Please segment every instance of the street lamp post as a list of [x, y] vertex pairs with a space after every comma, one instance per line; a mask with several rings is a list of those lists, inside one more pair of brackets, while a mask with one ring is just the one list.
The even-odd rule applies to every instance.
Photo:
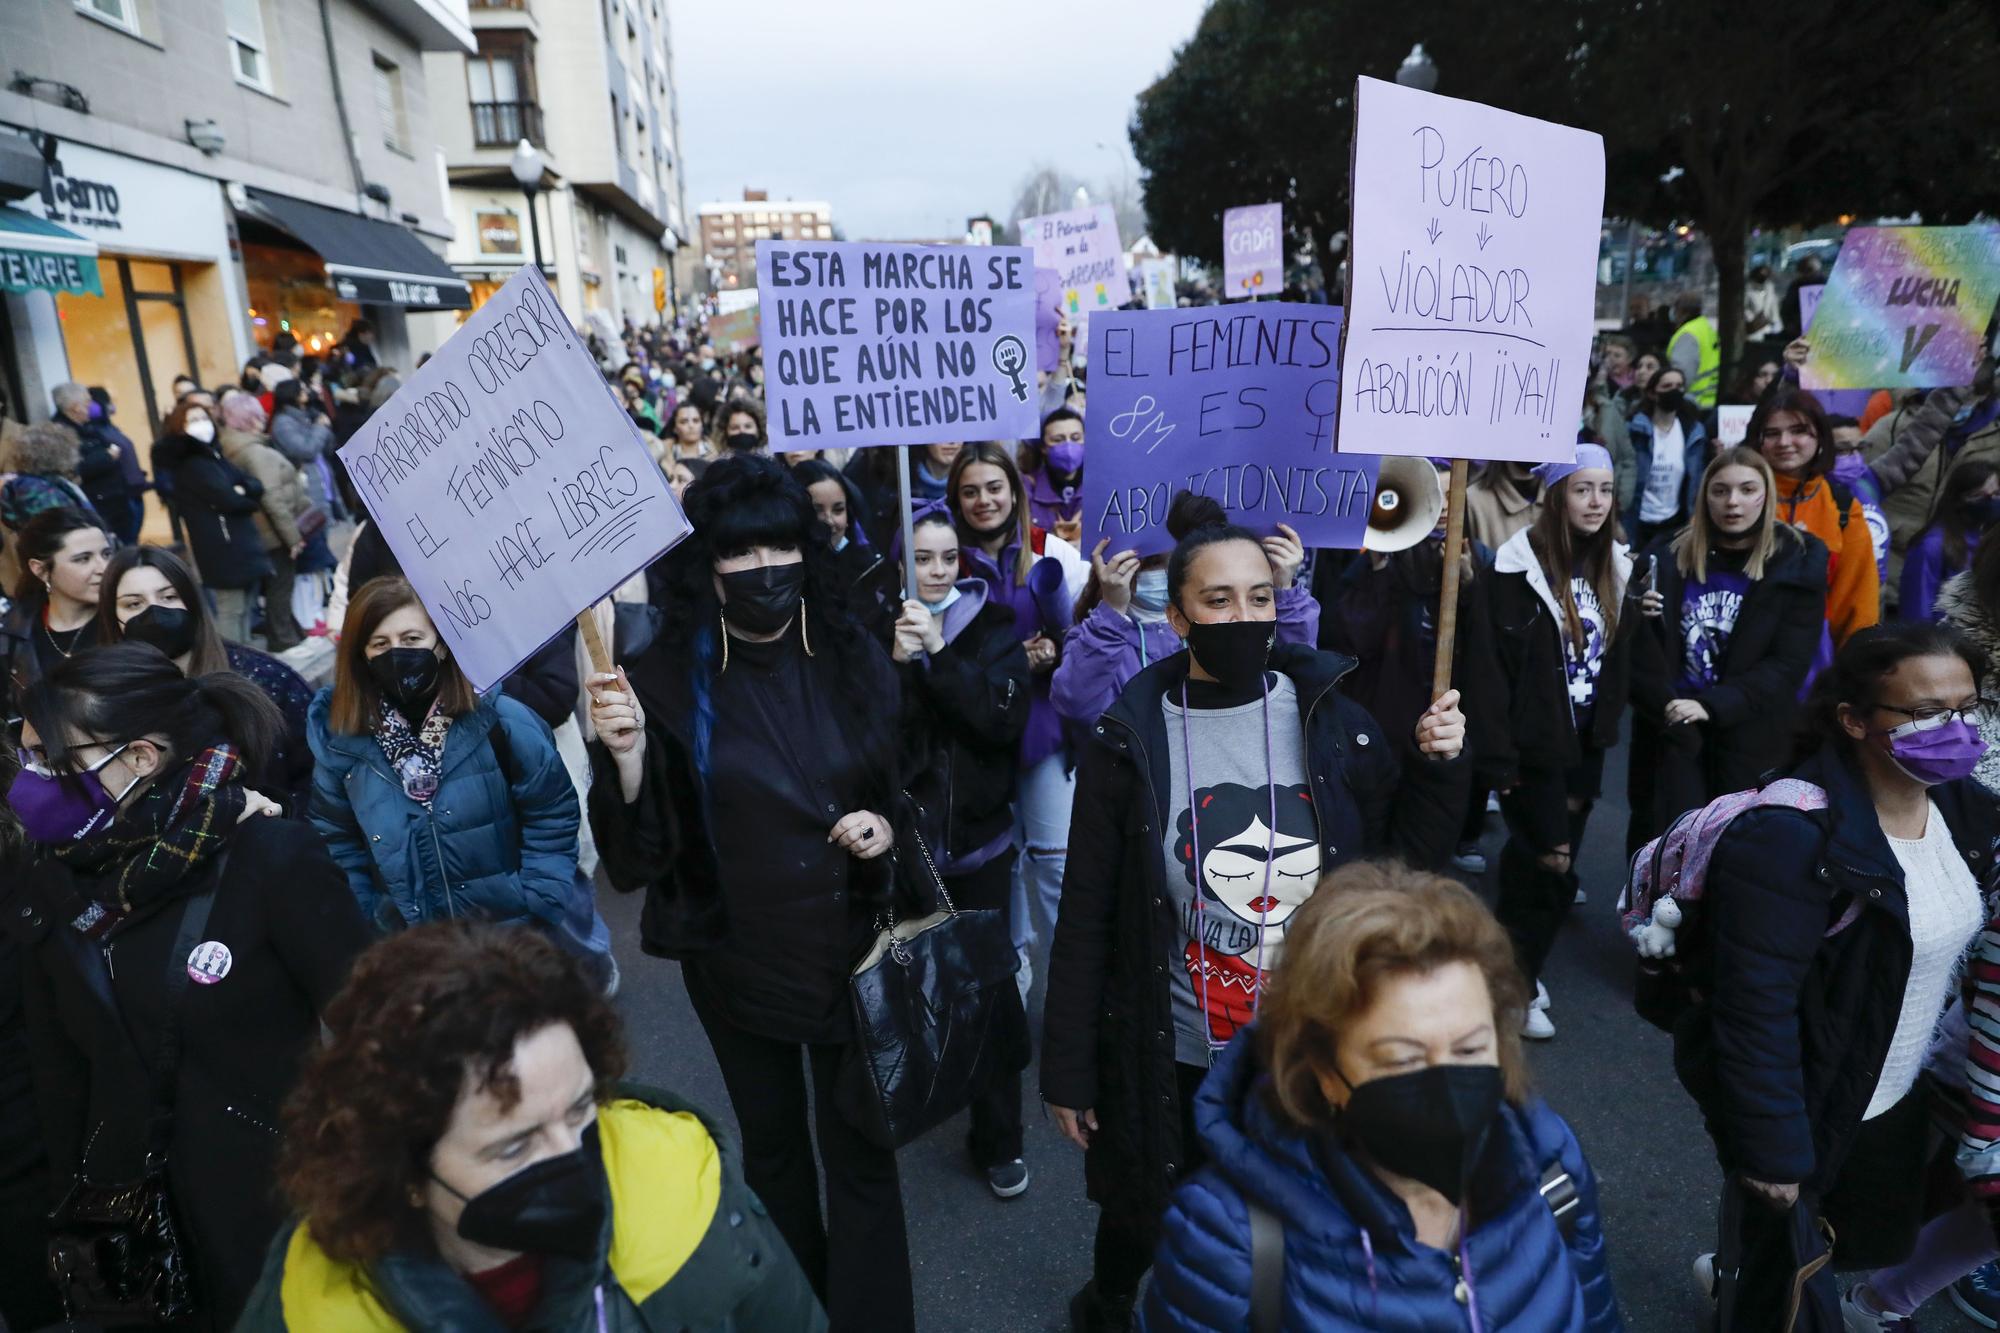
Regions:
[[1420, 43], [1416, 43], [1396, 72], [1395, 80], [1398, 84], [1426, 92], [1435, 91], [1438, 75], [1437, 67]]
[[668, 258], [666, 267], [669, 284], [669, 308], [677, 314], [678, 303], [677, 294], [676, 256], [681, 243], [679, 237], [671, 226], [663, 232], [660, 243]]
[[538, 268], [543, 265], [535, 197], [541, 189], [544, 165], [542, 154], [524, 137], [519, 142], [510, 163], [511, 174], [525, 195], [531, 230], [533, 260]]

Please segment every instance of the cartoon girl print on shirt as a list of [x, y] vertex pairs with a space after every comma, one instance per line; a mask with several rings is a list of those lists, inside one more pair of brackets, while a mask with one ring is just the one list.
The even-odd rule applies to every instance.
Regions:
[[[1180, 812], [1175, 849], [1194, 896], [1182, 909], [1185, 965], [1207, 1020], [1211, 1042], [1225, 1043], [1252, 1018], [1254, 998], [1260, 986], [1259, 971], [1276, 968], [1288, 920], [1315, 890], [1321, 869], [1316, 812], [1305, 784], [1276, 787], [1277, 830], [1269, 831], [1274, 789], [1227, 783], [1194, 792], [1194, 809]], [[1200, 866], [1194, 864], [1198, 812]]]

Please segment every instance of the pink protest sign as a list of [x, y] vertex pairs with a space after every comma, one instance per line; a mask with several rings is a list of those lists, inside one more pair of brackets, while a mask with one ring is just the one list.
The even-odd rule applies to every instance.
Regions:
[[1224, 252], [1226, 293], [1231, 298], [1279, 294], [1283, 287], [1282, 204], [1272, 203], [1227, 209], [1224, 214]]

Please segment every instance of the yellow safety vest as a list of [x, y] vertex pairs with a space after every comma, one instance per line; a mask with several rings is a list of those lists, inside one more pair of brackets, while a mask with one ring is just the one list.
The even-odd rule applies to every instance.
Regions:
[[1679, 327], [1669, 341], [1669, 358], [1673, 346], [1684, 335], [1692, 336], [1696, 341], [1700, 355], [1698, 370], [1687, 390], [1688, 398], [1704, 411], [1713, 409], [1717, 404], [1720, 364], [1720, 348], [1719, 333], [1714, 323], [1705, 316], [1697, 316]]

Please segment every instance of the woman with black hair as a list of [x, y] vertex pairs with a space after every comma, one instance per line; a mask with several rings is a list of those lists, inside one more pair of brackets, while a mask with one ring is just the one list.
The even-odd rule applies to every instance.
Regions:
[[[1912, 1251], [1923, 1215], [1931, 1114], [1923, 1061], [1965, 955], [1981, 928], [1999, 821], [1992, 798], [1970, 779], [1985, 747], [1976, 728], [1992, 707], [1978, 692], [1987, 662], [1965, 637], [1947, 626], [1905, 623], [1859, 631], [1844, 645], [1808, 700], [1801, 761], [1789, 774], [1824, 793], [1825, 809], [1766, 806], [1736, 816], [1716, 843], [1698, 913], [1686, 928], [1700, 932], [1688, 982], [1696, 1001], [1675, 1027], [1676, 1073], [1702, 1109], [1725, 1176], [1719, 1256], [1701, 1256], [1695, 1270], [1723, 1304], [1724, 1328], [1841, 1328], [1833, 1271], [1897, 1263]], [[1828, 1265], [1821, 1221], [1834, 1244]], [[1849, 1319], [1847, 1328], [1890, 1326]]]
[[1215, 1053], [1253, 1019], [1267, 973], [1278, 963], [1288, 921], [1329, 869], [1358, 858], [1397, 855], [1419, 866], [1439, 866], [1451, 853], [1467, 799], [1468, 770], [1459, 760], [1466, 725], [1454, 690], [1437, 698], [1409, 735], [1391, 735], [1335, 687], [1353, 659], [1276, 640], [1277, 595], [1270, 558], [1258, 536], [1240, 527], [1210, 523], [1182, 537], [1167, 565], [1167, 615], [1189, 650], [1164, 657], [1139, 673], [1081, 746], [1069, 854], [1049, 972], [1042, 1070], [1043, 1097], [1066, 1136], [1085, 1150], [1088, 1191], [1100, 1207], [1091, 1283], [1071, 1301], [1072, 1325], [1083, 1332], [1125, 1328], [1174, 1182], [1202, 1160], [1192, 1123], [1193, 1097]]
[[[342, 874], [306, 825], [274, 818], [276, 807], [246, 786], [247, 771], [266, 763], [280, 725], [275, 710], [258, 688], [231, 672], [189, 677], [147, 644], [118, 644], [64, 660], [31, 689], [25, 701], [24, 767], [6, 796], [34, 846], [28, 872], [9, 885], [5, 918], [26, 947], [25, 1007], [37, 1096], [59, 1193], [84, 1180], [98, 1187], [142, 1180], [150, 1157], [164, 1153], [167, 1192], [180, 1225], [199, 1314], [186, 1327], [229, 1329], [257, 1278], [264, 1250], [283, 1217], [273, 1192], [277, 1115], [303, 1053], [319, 1035], [320, 1015], [368, 938]], [[64, 1233], [60, 1205], [50, 1227]]]
[[1052, 935], [1062, 880], [1074, 790], [1072, 763], [1062, 721], [1052, 702], [1052, 683], [1066, 633], [1074, 622], [1074, 600], [1086, 584], [1089, 569], [1075, 545], [1033, 523], [1022, 477], [1004, 446], [979, 442], [963, 448], [951, 466], [948, 503], [961, 539], [961, 558], [965, 572], [985, 580], [991, 599], [1012, 609], [1031, 672], [1029, 714], [1020, 749], [1020, 789], [1017, 802], [1018, 835], [1023, 854], [1019, 862], [1012, 930], [1024, 966], [1019, 978], [1024, 993], [1031, 984], [1033, 941], [1044, 926]]
[[807, 489], [816, 517], [827, 530], [833, 556], [845, 580], [845, 589], [852, 611], [880, 638], [885, 639], [896, 612], [888, 603], [893, 596], [896, 571], [883, 554], [884, 548], [873, 545], [860, 519], [865, 511], [862, 492], [849, 476], [819, 457], [792, 464], [791, 473]]
[[10, 719], [17, 714], [28, 687], [56, 665], [101, 641], [96, 616], [104, 570], [112, 552], [112, 539], [94, 513], [65, 507], [41, 512], [27, 522], [16, 538], [22, 573], [0, 627], [0, 712]]
[[1627, 423], [1636, 471], [1636, 484], [1622, 515], [1623, 530], [1635, 547], [1648, 546], [1657, 536], [1677, 531], [1697, 505], [1700, 479], [1709, 457], [1708, 440], [1701, 414], [1686, 392], [1687, 375], [1670, 364], [1655, 372], [1646, 385], [1640, 409], [1631, 414]]
[[[907, 1236], [894, 1154], [861, 1135], [836, 1109], [835, 1082], [854, 1038], [848, 1003], [849, 969], [871, 943], [877, 913], [922, 914], [931, 904], [921, 854], [900, 849], [899, 692], [891, 659], [850, 615], [827, 535], [804, 488], [777, 460], [735, 454], [717, 461], [685, 495], [693, 534], [657, 565], [667, 619], [655, 641], [616, 674], [590, 678], [594, 778], [589, 813], [610, 882], [621, 891], [646, 890], [640, 945], [649, 954], [682, 960], [682, 979], [716, 1057], [743, 1133], [745, 1174], [826, 1303], [835, 1330], [908, 1330], [915, 1326]], [[822, 1217], [814, 1147], [824, 1170], [827, 1204]], [[808, 1125], [805, 1063], [809, 1063], [814, 1116]]]
[[190, 677], [231, 671], [253, 682], [279, 710], [284, 726], [270, 773], [253, 774], [253, 781], [294, 815], [303, 817], [312, 782], [313, 760], [307, 737], [307, 716], [314, 692], [299, 674], [276, 657], [222, 638], [191, 570], [169, 551], [154, 546], [129, 546], [115, 553], [105, 567], [97, 615], [101, 642], [133, 641], [152, 644]]
[[1080, 533], [1084, 452], [1084, 421], [1080, 411], [1064, 405], [1045, 415], [1037, 440], [1023, 442], [1016, 456], [1027, 493], [1031, 518], [1038, 526], [1075, 542]]
[[1527, 1013], [1524, 1035], [1540, 1041], [1555, 1034], [1540, 973], [1579, 889], [1573, 861], [1601, 784], [1605, 754], [1616, 742], [1630, 687], [1636, 607], [1627, 608], [1633, 564], [1628, 549], [1615, 535], [1613, 462], [1601, 445], [1579, 444], [1574, 463], [1546, 463], [1536, 469], [1545, 491], [1537, 521], [1502, 545], [1487, 585], [1498, 661], [1491, 674], [1493, 705], [1506, 722], [1490, 734], [1499, 750], [1481, 761], [1493, 777], [1510, 835], [1501, 852], [1497, 914], [1516, 942], [1522, 972], [1536, 996]]

